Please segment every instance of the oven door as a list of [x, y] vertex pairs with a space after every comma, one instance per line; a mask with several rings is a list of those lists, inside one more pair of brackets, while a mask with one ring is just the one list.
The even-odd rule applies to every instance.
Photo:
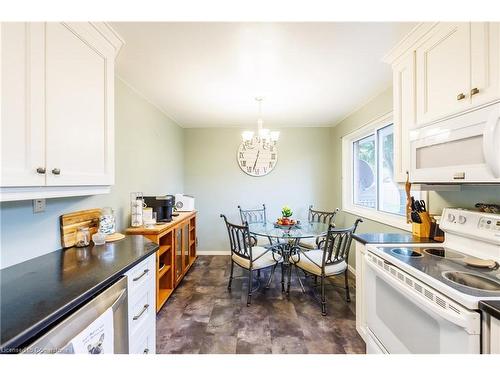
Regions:
[[396, 354], [415, 353], [435, 354], [440, 353], [480, 353], [480, 313], [466, 309], [379, 257], [367, 251], [365, 257], [366, 271], [364, 283], [368, 333], [372, 336], [370, 342], [373, 349], [378, 345], [380, 350], [370, 350], [370, 352], [384, 352]]
[[496, 183], [500, 182], [500, 124], [500, 104], [495, 104], [422, 128], [412, 130], [410, 134], [411, 140], [411, 180], [415, 183]]

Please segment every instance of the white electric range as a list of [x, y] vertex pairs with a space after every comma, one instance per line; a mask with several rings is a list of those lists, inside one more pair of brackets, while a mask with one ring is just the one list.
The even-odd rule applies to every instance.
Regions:
[[[364, 298], [368, 336], [367, 341], [367, 353], [481, 353], [481, 314], [477, 309], [480, 300], [500, 300], [500, 215], [456, 209], [444, 209], [440, 227], [445, 233], [445, 242], [441, 244], [380, 245], [376, 244], [367, 245], [365, 257]], [[470, 257], [493, 261], [490, 267], [480, 268], [469, 265]]]

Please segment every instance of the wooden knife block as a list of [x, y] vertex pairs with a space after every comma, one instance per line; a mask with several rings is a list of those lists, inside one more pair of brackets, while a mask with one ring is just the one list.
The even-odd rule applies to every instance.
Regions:
[[431, 233], [432, 222], [428, 212], [422, 212], [418, 214], [420, 218], [422, 223], [417, 223], [413, 222], [412, 225], [412, 232], [415, 236], [423, 238], [429, 238]]

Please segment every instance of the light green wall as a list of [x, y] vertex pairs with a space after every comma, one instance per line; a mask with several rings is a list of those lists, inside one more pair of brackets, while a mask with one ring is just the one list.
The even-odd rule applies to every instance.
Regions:
[[[149, 195], [181, 192], [183, 188], [184, 165], [183, 158], [184, 130], [144, 99], [129, 88], [123, 81], [115, 79], [115, 183], [110, 194], [85, 197], [47, 199], [47, 207], [45, 213], [33, 214], [31, 201], [3, 202], [0, 207], [1, 213], [0, 231], [1, 235], [0, 268], [2, 268], [55, 250], [60, 248], [58, 216], [62, 214], [83, 209], [108, 206], [113, 207], [116, 211], [120, 231], [129, 225], [129, 192], [140, 191]], [[83, 149], [74, 152], [85, 152]]]
[[[342, 171], [342, 137], [354, 131], [373, 120], [391, 111], [392, 111], [392, 87], [388, 89], [373, 99], [361, 108], [353, 113], [337, 125], [331, 129], [330, 139], [331, 139], [331, 154], [333, 177], [331, 190], [333, 199], [330, 205], [341, 207], [342, 197], [342, 185], [340, 176]], [[428, 205], [430, 213], [439, 213], [445, 207], [473, 208], [476, 202], [500, 203], [500, 186], [463, 186], [461, 191], [435, 192], [429, 192], [428, 198], [429, 202]], [[384, 224], [367, 219], [363, 219], [364, 221], [358, 228], [358, 233], [379, 232], [387, 232], [396, 233], [405, 231]], [[356, 217], [350, 214], [342, 212], [338, 217], [337, 222], [339, 226], [348, 226], [352, 224]], [[348, 262], [355, 267], [355, 257], [353, 251]]]
[[280, 136], [277, 165], [271, 173], [263, 177], [250, 177], [241, 171], [236, 160], [236, 153], [241, 140], [241, 129], [219, 128], [208, 129], [185, 129], [185, 192], [196, 196], [196, 207], [199, 211], [198, 216], [198, 227], [199, 251], [229, 251], [227, 233], [219, 214], [224, 213], [230, 220], [240, 223], [237, 205], [252, 208], [265, 203], [268, 209], [268, 219], [278, 218], [282, 206], [286, 204], [292, 207], [298, 217], [307, 217], [307, 209], [310, 204], [323, 209], [329, 209], [330, 179], [331, 161], [328, 156], [330, 147], [329, 136], [330, 128], [282, 128]]

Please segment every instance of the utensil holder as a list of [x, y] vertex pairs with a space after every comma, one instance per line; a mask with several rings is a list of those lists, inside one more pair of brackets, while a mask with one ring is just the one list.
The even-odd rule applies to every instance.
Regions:
[[431, 233], [432, 222], [428, 212], [420, 212], [418, 214], [421, 220], [421, 223], [417, 223], [413, 222], [412, 225], [412, 231], [413, 235], [414, 235], [421, 238], [429, 238]]

